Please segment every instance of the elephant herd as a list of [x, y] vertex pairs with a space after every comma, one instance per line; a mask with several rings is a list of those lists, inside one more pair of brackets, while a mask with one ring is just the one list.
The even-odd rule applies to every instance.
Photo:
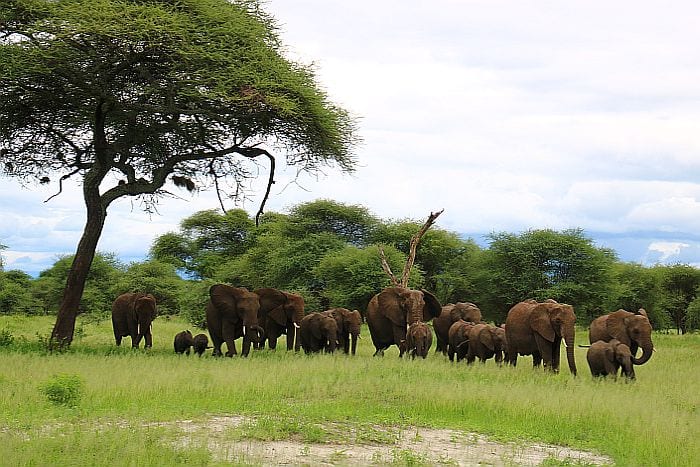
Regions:
[[[466, 359], [469, 365], [478, 358], [482, 363], [493, 357], [499, 365], [504, 359], [515, 367], [519, 355], [533, 357], [533, 366], [543, 365], [548, 370], [558, 373], [560, 365], [560, 345], [564, 343], [569, 370], [573, 375], [577, 374], [574, 352], [575, 325], [576, 317], [572, 306], [550, 299], [540, 302], [530, 299], [514, 305], [509, 311], [504, 325], [496, 326], [483, 322], [479, 308], [474, 303], [462, 302], [441, 306], [437, 298], [425, 290], [412, 290], [400, 287], [388, 287], [373, 297], [367, 307], [367, 322], [375, 349], [375, 356], [381, 356], [389, 346], [397, 345], [401, 357], [407, 352], [412, 356], [426, 357], [433, 337], [427, 322], [432, 320], [436, 339], [436, 351], [448, 355], [450, 361]], [[597, 318], [590, 324], [587, 360], [593, 376], [617, 376], [618, 371], [627, 378], [635, 379], [634, 366], [646, 363], [652, 355], [651, 326], [644, 308], [635, 313], [619, 310]], [[641, 347], [643, 355], [637, 359], [636, 354]]]
[[[482, 363], [493, 357], [499, 365], [505, 360], [515, 367], [518, 356], [532, 355], [534, 367], [542, 365], [550, 371], [558, 372], [560, 365], [560, 346], [563, 341], [570, 373], [577, 374], [574, 355], [575, 315], [573, 307], [550, 299], [540, 302], [529, 299], [514, 305], [508, 312], [505, 324], [496, 326], [483, 322], [479, 306], [465, 301], [442, 306], [437, 298], [426, 290], [415, 290], [397, 286], [386, 288], [370, 299], [366, 312], [366, 319], [376, 356], [382, 356], [387, 348], [396, 344], [400, 355], [426, 358], [435, 334], [436, 351], [447, 355], [451, 361], [465, 359], [469, 365], [478, 358]], [[206, 323], [213, 345], [209, 346], [206, 334], [192, 335], [190, 331], [182, 331], [174, 337], [175, 352], [189, 355], [191, 347], [200, 357], [207, 347], [213, 349], [213, 356], [222, 356], [222, 344], [226, 343], [226, 356], [237, 355], [235, 340], [242, 338], [242, 355], [247, 356], [251, 349], [276, 348], [278, 337], [287, 335], [287, 350], [333, 353], [339, 346], [344, 353], [355, 355], [362, 317], [358, 311], [339, 308], [305, 314], [303, 298], [299, 295], [270, 288], [249, 290], [224, 284], [210, 286], [206, 314]], [[634, 366], [646, 363], [652, 355], [651, 326], [644, 308], [635, 313], [619, 310], [597, 318], [590, 324], [587, 360], [593, 376], [617, 375], [619, 369], [626, 378], [635, 378]], [[113, 303], [112, 320], [116, 344], [120, 345], [122, 337], [130, 336], [134, 348], [144, 338], [146, 347], [152, 347], [151, 322], [156, 316], [156, 300], [151, 294], [127, 293], [119, 296]], [[636, 354], [641, 347], [642, 355], [637, 359]]]

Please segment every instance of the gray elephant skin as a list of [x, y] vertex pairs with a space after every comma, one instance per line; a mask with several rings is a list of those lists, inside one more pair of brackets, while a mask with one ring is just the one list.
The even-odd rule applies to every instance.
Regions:
[[194, 344], [194, 339], [192, 334], [190, 330], [186, 330], [180, 332], [175, 335], [174, 340], [174, 349], [176, 353], [190, 355], [190, 351]]
[[324, 312], [314, 312], [307, 315], [302, 319], [299, 331], [301, 339], [301, 346], [304, 350], [306, 354], [323, 352], [328, 353], [333, 353], [337, 346], [338, 332], [337, 323], [334, 317], [329, 311]]
[[338, 329], [338, 343], [344, 354], [356, 355], [357, 342], [360, 337], [361, 323], [361, 315], [358, 310], [351, 310], [341, 307], [338, 307], [327, 310], [333, 316], [336, 321]]
[[533, 366], [537, 367], [543, 362], [546, 369], [555, 372], [559, 372], [560, 360], [560, 346], [563, 339], [565, 344], [568, 364], [571, 374], [576, 375], [577, 371], [574, 356], [575, 323], [576, 319], [573, 307], [567, 304], [562, 304], [550, 299], [543, 302], [528, 300], [518, 303], [509, 310], [506, 320], [505, 326], [509, 360], [512, 366], [516, 365], [518, 355], [533, 355]]
[[402, 287], [389, 287], [372, 297], [367, 307], [366, 318], [375, 350], [374, 356], [383, 356], [384, 350], [395, 344], [399, 349], [400, 356], [403, 356], [407, 327], [412, 323], [421, 321], [428, 322], [439, 315], [442, 308], [437, 298], [427, 290], [415, 290]]
[[476, 324], [472, 322], [467, 322], [460, 319], [451, 325], [448, 334], [448, 346], [447, 353], [450, 361], [454, 361], [456, 355], [456, 360], [459, 362], [467, 356], [469, 347], [469, 338], [471, 330]]
[[142, 337], [145, 342], [145, 348], [152, 348], [152, 342], [151, 323], [155, 319], [157, 307], [155, 298], [151, 294], [139, 293], [124, 293], [117, 297], [113, 303], [112, 308], [112, 322], [116, 345], [120, 346], [123, 337], [130, 336], [133, 348], [138, 348]]
[[208, 345], [209, 343], [208, 336], [207, 338], [206, 334], [201, 333], [193, 336], [193, 348], [195, 352], [200, 358], [204, 352], [208, 349], [213, 347]]
[[225, 284], [215, 284], [210, 287], [209, 293], [210, 297], [206, 309], [206, 324], [213, 343], [213, 355], [218, 356], [222, 355], [221, 345], [225, 342], [227, 346], [226, 356], [231, 357], [237, 354], [234, 340], [243, 337], [241, 356], [249, 356], [251, 345], [260, 343], [264, 337], [264, 330], [258, 325], [259, 296], [243, 287], [235, 287]]
[[[632, 363], [635, 365], [641, 365], [647, 362], [651, 358], [654, 348], [653, 343], [651, 338], [652, 328], [645, 310], [640, 308], [636, 314], [622, 309], [616, 311], [599, 317], [592, 321], [589, 330], [589, 343], [592, 344], [599, 340], [607, 342], [616, 339], [629, 347], [632, 354]], [[642, 356], [638, 359], [636, 355], [639, 348], [642, 348]]]
[[507, 357], [507, 343], [504, 327], [499, 327], [489, 324], [480, 323], [473, 326], [469, 334], [467, 361], [468, 365], [472, 363], [478, 358], [484, 364], [489, 358], [494, 358], [497, 364], [501, 365], [504, 358]]
[[423, 322], [415, 322], [408, 327], [405, 344], [405, 350], [413, 359], [417, 356], [425, 359], [427, 356], [433, 340], [433, 333], [429, 325]]
[[612, 375], [616, 379], [619, 370], [628, 379], [635, 379], [634, 366], [632, 362], [632, 354], [630, 348], [616, 339], [613, 339], [608, 342], [598, 340], [591, 345], [587, 352], [587, 361], [593, 377]]
[[433, 327], [436, 339], [436, 352], [440, 352], [447, 354], [449, 328], [454, 323], [460, 320], [477, 323], [481, 322], [482, 316], [480, 309], [474, 303], [468, 302], [458, 302], [454, 304], [448, 304], [442, 307], [440, 315], [433, 320]]
[[299, 295], [272, 288], [260, 288], [253, 291], [259, 298], [260, 307], [258, 311], [258, 321], [264, 330], [265, 338], [257, 347], [264, 348], [266, 340], [270, 349], [276, 349], [277, 339], [286, 334], [287, 350], [299, 350], [300, 343], [297, 337], [297, 331], [304, 316], [305, 303], [303, 298]]

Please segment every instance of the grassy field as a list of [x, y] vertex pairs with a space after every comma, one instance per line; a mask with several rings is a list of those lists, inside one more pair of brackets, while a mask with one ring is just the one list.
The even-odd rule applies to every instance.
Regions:
[[[219, 465], [203, 436], [183, 447], [172, 441], [180, 435], [176, 427], [163, 422], [206, 419], [218, 415], [239, 415], [255, 417], [256, 422], [226, 435], [259, 439], [297, 439], [308, 443], [342, 441], [348, 435], [330, 425], [353, 427], [354, 443], [392, 443], [391, 436], [370, 427], [385, 426], [399, 430], [413, 426], [441, 428], [481, 433], [500, 441], [542, 442], [598, 452], [613, 458], [616, 465], [700, 466], [700, 335], [654, 334], [656, 352], [648, 364], [636, 368], [637, 381], [593, 380], [587, 368], [584, 348], [575, 349], [580, 376], [573, 378], [565, 367], [557, 376], [532, 369], [530, 357], [521, 357], [517, 367], [498, 368], [491, 360], [485, 365], [456, 365], [431, 353], [427, 360], [399, 360], [395, 347], [382, 358], [372, 358], [373, 349], [366, 327], [355, 358], [338, 355], [307, 356], [282, 350], [254, 352], [248, 359], [175, 356], [171, 346], [174, 334], [187, 327], [183, 320], [160, 317], [154, 322], [154, 346], [149, 352], [114, 347], [110, 320], [79, 320], [72, 349], [62, 354], [46, 354], [43, 343], [52, 329], [53, 317], [0, 316], [0, 464], [18, 465]], [[421, 464], [420, 459], [405, 456], [394, 460], [395, 464]], [[578, 343], [587, 343], [585, 329], [577, 334]]]

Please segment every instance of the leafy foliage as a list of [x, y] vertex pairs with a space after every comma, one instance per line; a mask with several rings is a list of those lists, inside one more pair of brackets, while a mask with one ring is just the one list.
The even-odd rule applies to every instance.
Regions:
[[[80, 311], [84, 313], [103, 313], [111, 310], [111, 305], [115, 297], [112, 287], [124, 272], [124, 267], [113, 253], [101, 253], [97, 252], [89, 272], [84, 293], [80, 303]], [[55, 312], [59, 306], [70, 267], [74, 256], [63, 256], [56, 261], [51, 268], [41, 272], [38, 278], [32, 282], [30, 290], [32, 295], [38, 302], [44, 313]]]

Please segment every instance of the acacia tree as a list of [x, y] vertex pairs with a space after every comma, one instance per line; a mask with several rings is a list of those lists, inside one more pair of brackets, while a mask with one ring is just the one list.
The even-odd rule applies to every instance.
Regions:
[[68, 277], [51, 340], [53, 347], [71, 344], [79, 302], [111, 202], [126, 196], [139, 197], [148, 210], [167, 192], [163, 187], [168, 179], [189, 189], [215, 187], [222, 203], [226, 196], [245, 197], [244, 181], [255, 176], [256, 158], [269, 161], [270, 173], [259, 215], [273, 183], [275, 154], [284, 153], [288, 164], [298, 165], [300, 171], [313, 171], [323, 165], [336, 165], [349, 172], [354, 164], [355, 123], [344, 110], [332, 104], [318, 86], [311, 68], [285, 59], [273, 19], [253, 0], [4, 0], [0, 9], [0, 168], [7, 176], [56, 184], [58, 194], [68, 178], [80, 181], [86, 208], [86, 223]]

